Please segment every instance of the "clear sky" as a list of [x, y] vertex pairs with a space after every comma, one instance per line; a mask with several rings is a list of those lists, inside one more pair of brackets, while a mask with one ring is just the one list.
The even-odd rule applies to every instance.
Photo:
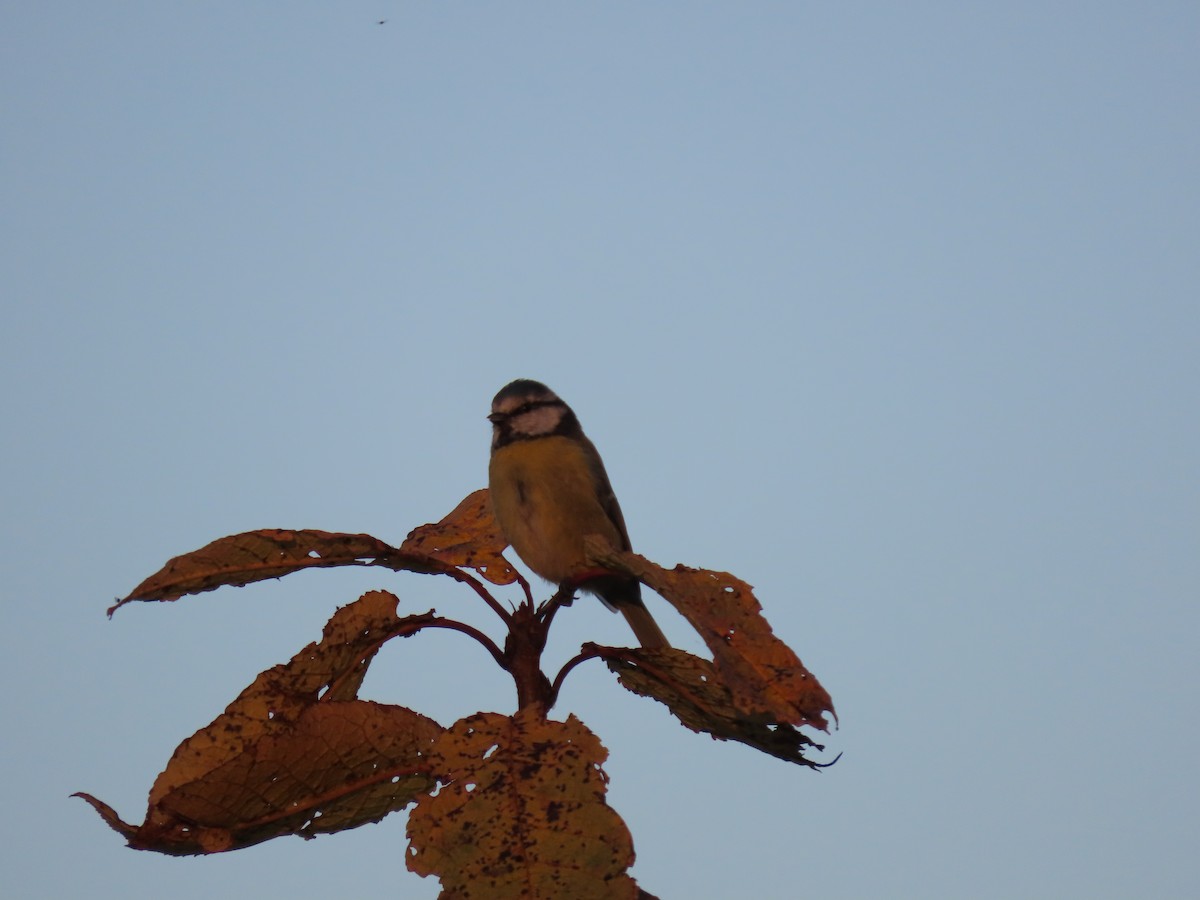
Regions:
[[[669, 898], [1180, 898], [1200, 895], [1196, 857], [1200, 712], [1200, 7], [1193, 3], [373, 3], [4, 3], [0, 15], [0, 349], [4, 402], [0, 445], [4, 796], [0, 852], [6, 896], [18, 898], [436, 897], [437, 885], [404, 869], [404, 816], [311, 843], [291, 838], [215, 858], [175, 859], [128, 850], [71, 791], [88, 790], [140, 822], [148, 788], [178, 742], [209, 721], [257, 674], [316, 638], [332, 609], [374, 586], [397, 590], [407, 611], [437, 610], [492, 627], [473, 596], [388, 572], [322, 572], [104, 616], [104, 608], [171, 557], [226, 534], [268, 526], [364, 531], [395, 543], [485, 483], [491, 394], [518, 375], [546, 381], [573, 405], [605, 457], [637, 549], [656, 561], [728, 570], [753, 584], [773, 626], [831, 691], [841, 717], [837, 766], [818, 774], [686, 731], [658, 704], [626, 694], [599, 663], [574, 673], [558, 711], [577, 713], [609, 747], [610, 801], [633, 831], [642, 886]], [[511, 711], [515, 697], [481, 651], [444, 633], [388, 645], [364, 692], [451, 721], [477, 710]], [[550, 656], [565, 660], [581, 640], [625, 642], [621, 619], [581, 601], [558, 621]], [[700, 650], [685, 623], [652, 596], [652, 608], [681, 647]]]

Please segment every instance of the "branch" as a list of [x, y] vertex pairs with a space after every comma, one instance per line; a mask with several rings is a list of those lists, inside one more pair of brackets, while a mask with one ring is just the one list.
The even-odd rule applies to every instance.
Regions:
[[556, 675], [550, 690], [550, 697], [548, 706], [552, 706], [556, 703], [560, 689], [568, 673], [583, 662], [604, 656], [603, 649], [596, 644], [585, 644], [581, 652], [564, 664]]
[[508, 671], [510, 667], [505, 655], [497, 645], [485, 634], [472, 626], [455, 620], [438, 617], [431, 619], [425, 623], [409, 630], [408, 635], [398, 631], [397, 635], [406, 637], [425, 627], [441, 628], [457, 631], [473, 638], [487, 649], [500, 667]]
[[[433, 574], [443, 574], [472, 588], [510, 629], [512, 624], [512, 614], [492, 596], [479, 580], [458, 567], [425, 557], [423, 561], [425, 570]], [[398, 571], [417, 571], [411, 564], [390, 565], [385, 561], [378, 563]], [[527, 597], [530, 591], [527, 582], [518, 575], [518, 580], [523, 584]], [[403, 559], [407, 564], [407, 555], [396, 553], [395, 557], [398, 562]]]

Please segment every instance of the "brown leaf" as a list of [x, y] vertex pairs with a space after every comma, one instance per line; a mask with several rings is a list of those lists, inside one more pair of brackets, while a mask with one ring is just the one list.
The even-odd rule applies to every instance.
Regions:
[[717, 675], [730, 692], [733, 703], [747, 717], [760, 717], [763, 722], [810, 725], [827, 731], [826, 713], [834, 713], [830, 696], [789, 647], [773, 634], [749, 585], [727, 573], [678, 566], [669, 571], [635, 553], [616, 550], [594, 535], [586, 540], [589, 557], [600, 566], [634, 576], [667, 600], [694, 626], [712, 653]]
[[158, 849], [161, 838], [174, 843], [199, 828], [205, 853], [240, 848], [288, 833], [307, 837], [359, 827], [404, 807], [436, 784], [424, 756], [441, 730], [435, 722], [409, 709], [359, 700], [318, 703], [305, 709], [286, 732], [259, 740], [252, 747], [195, 781], [186, 783], [162, 797], [156, 806], [148, 849]]
[[307, 646], [289, 662], [263, 672], [217, 719], [181, 744], [151, 789], [145, 823], [136, 827], [121, 822], [111, 808], [88, 796], [83, 797], [135, 847], [174, 854], [207, 853], [247, 846], [283, 834], [310, 836], [376, 821], [435, 785], [427, 755], [441, 727], [427, 717], [403, 708], [355, 699], [373, 655], [386, 639], [415, 631], [432, 616], [396, 617], [396, 596], [375, 590], [333, 614], [320, 641]]
[[608, 755], [595, 736], [573, 715], [565, 722], [545, 721], [537, 707], [529, 707], [512, 717], [484, 712], [457, 722], [438, 740], [433, 756], [439, 770], [447, 781], [435, 795], [422, 795], [410, 815], [408, 868], [423, 876], [434, 874], [442, 881], [442, 897], [457, 900], [561, 900], [630, 900], [638, 895], [637, 885], [625, 872], [634, 860], [632, 841], [625, 824], [604, 800], [607, 779], [599, 766]]
[[516, 580], [516, 572], [501, 553], [508, 545], [494, 518], [488, 490], [484, 488], [471, 493], [449, 514], [438, 523], [420, 526], [411, 532], [401, 546], [400, 550], [435, 558], [451, 566], [477, 569], [484, 579], [494, 584], [509, 584]]
[[399, 549], [369, 535], [336, 533], [314, 530], [261, 529], [219, 539], [197, 550], [174, 558], [107, 611], [109, 615], [132, 601], [169, 601], [226, 586], [241, 586], [311, 568], [373, 565], [400, 571], [452, 574], [457, 567], [477, 569], [484, 578], [495, 584], [510, 584], [518, 575], [501, 554], [507, 545], [494, 520], [486, 488], [469, 495], [441, 522], [414, 530]]
[[141, 583], [126, 597], [109, 610], [109, 616], [118, 608], [131, 601], [169, 601], [190, 594], [213, 590], [222, 586], [241, 586], [265, 579], [276, 578], [306, 568], [373, 564], [381, 557], [389, 557], [397, 551], [384, 542], [365, 534], [344, 534], [313, 530], [264, 529], [221, 538], [195, 551], [173, 558], [158, 572]]
[[733, 702], [730, 692], [721, 680], [711, 662], [677, 649], [647, 651], [634, 649], [606, 648], [585, 645], [585, 649], [595, 649], [625, 687], [635, 693], [655, 699], [665, 704], [685, 726], [696, 732], [709, 733], [714, 739], [739, 741], [781, 759], [815, 768], [825, 765], [808, 759], [804, 754], [806, 749], [824, 750], [791, 725], [765, 723], [758, 719], [748, 720]]

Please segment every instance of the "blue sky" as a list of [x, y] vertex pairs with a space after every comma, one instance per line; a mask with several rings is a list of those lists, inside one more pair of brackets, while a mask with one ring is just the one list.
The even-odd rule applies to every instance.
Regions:
[[[404, 870], [404, 817], [309, 843], [290, 838], [226, 856], [179, 860], [132, 852], [70, 793], [87, 789], [139, 821], [150, 785], [178, 742], [209, 721], [257, 674], [316, 638], [331, 610], [375, 586], [396, 590], [408, 611], [437, 610], [491, 627], [474, 598], [423, 578], [329, 571], [104, 616], [104, 608], [171, 557], [226, 534], [269, 526], [367, 532], [394, 543], [486, 482], [489, 398], [512, 377], [540, 378], [569, 400], [604, 455], [637, 549], [656, 561], [727, 570], [753, 584], [772, 624], [833, 694], [842, 724], [829, 743], [843, 760], [819, 775], [685, 731], [658, 705], [625, 693], [598, 663], [576, 670], [561, 698], [609, 747], [610, 801], [634, 834], [639, 882], [660, 897], [1195, 897], [1200, 595], [1200, 166], [1200, 10], [1192, 4], [411, 4], [407, 3], [4, 4], [0, 32], [0, 356], [6, 397], [0, 459], [6, 799], [0, 842], [7, 891], [17, 898], [437, 896], [437, 885]], [[478, 710], [511, 711], [514, 699], [483, 653], [449, 633], [386, 647], [364, 692], [450, 722]], [[580, 601], [557, 621], [550, 657], [563, 661], [582, 640], [624, 642], [620, 618]], [[650, 599], [667, 633], [699, 652], [684, 622]]]

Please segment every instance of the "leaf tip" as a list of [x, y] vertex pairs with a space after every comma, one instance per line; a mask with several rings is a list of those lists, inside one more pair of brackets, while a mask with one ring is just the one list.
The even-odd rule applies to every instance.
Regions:
[[818, 769], [823, 769], [831, 767], [839, 761], [842, 757], [843, 753], [839, 752], [835, 758], [826, 763], [815, 763], [814, 767]]
[[137, 835], [137, 829], [120, 819], [115, 810], [107, 804], [95, 797], [85, 792], [80, 791], [71, 794], [72, 797], [79, 797], [90, 805], [110, 827], [128, 840], [132, 840]]

